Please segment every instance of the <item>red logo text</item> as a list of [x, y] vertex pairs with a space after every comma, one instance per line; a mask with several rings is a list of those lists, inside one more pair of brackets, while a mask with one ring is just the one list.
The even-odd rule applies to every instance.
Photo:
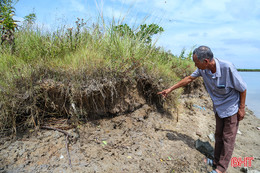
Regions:
[[243, 159], [241, 158], [233, 157], [231, 160], [231, 166], [234, 167], [241, 167], [242, 164], [244, 167], [251, 167], [252, 164], [251, 163], [252, 159], [253, 160], [255, 159], [252, 157], [244, 157]]

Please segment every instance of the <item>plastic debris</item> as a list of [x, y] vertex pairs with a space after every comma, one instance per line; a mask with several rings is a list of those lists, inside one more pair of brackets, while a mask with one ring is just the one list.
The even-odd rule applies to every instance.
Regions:
[[106, 141], [102, 141], [104, 145], [107, 145], [107, 142]]
[[168, 156], [168, 160], [172, 160], [171, 157]]
[[213, 133], [212, 133], [208, 135], [209, 139], [213, 142], [215, 142], [215, 138]]
[[133, 158], [131, 156], [127, 156], [128, 160], [129, 159]]
[[193, 107], [199, 108], [200, 109], [206, 111], [206, 108], [204, 107], [199, 106], [194, 104]]
[[237, 134], [240, 134], [241, 136], [242, 133], [238, 128]]
[[246, 172], [248, 172], [248, 168], [247, 167], [243, 167], [239, 170], [242, 172], [248, 173]]
[[60, 159], [63, 159], [65, 157], [62, 155], [61, 154]]
[[260, 127], [257, 127], [258, 130], [260, 130]]
[[202, 107], [194, 104], [193, 107], [194, 107], [198, 108], [202, 110]]

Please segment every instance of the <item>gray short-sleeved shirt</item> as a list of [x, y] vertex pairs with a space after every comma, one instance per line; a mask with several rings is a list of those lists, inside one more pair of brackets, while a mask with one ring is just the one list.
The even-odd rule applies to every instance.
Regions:
[[247, 87], [245, 82], [243, 80], [234, 66], [234, 65], [229, 62], [214, 58], [214, 59], [216, 63], [216, 71], [213, 75], [209, 69], [204, 70], [198, 69], [190, 75], [193, 77], [197, 77], [202, 76], [207, 90], [213, 102], [214, 112], [218, 114], [220, 118], [223, 118], [231, 116], [237, 113], [239, 108], [240, 102], [240, 92], [241, 92], [245, 91]]

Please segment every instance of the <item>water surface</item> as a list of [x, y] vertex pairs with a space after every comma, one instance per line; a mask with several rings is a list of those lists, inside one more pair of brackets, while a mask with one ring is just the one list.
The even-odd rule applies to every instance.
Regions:
[[247, 105], [249, 109], [251, 109], [258, 118], [260, 118], [260, 72], [239, 72], [242, 77], [247, 84], [247, 92], [246, 105]]

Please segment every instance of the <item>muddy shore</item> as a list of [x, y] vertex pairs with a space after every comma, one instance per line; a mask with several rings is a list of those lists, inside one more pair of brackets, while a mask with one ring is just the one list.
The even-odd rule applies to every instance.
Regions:
[[[60, 132], [51, 130], [31, 130], [25, 133], [21, 133], [15, 140], [8, 138], [1, 138], [0, 145], [0, 172], [112, 172], [177, 172], [198, 173], [212, 170], [201, 161], [206, 157], [195, 148], [195, 142], [198, 138], [202, 141], [207, 141], [214, 147], [214, 143], [209, 139], [208, 135], [214, 133], [215, 125], [215, 120], [211, 101], [206, 92], [202, 92], [202, 94], [194, 93], [183, 95], [179, 100], [178, 108], [169, 108], [167, 113], [160, 113], [147, 104], [143, 104], [140, 108], [130, 113], [122, 115], [80, 124], [76, 128], [65, 130], [69, 133], [74, 136], [70, 141], [68, 147], [72, 166], [70, 168], [68, 154], [66, 147], [66, 139], [64, 134]], [[260, 131], [256, 128], [260, 126], [260, 120], [254, 116], [252, 111], [246, 109], [246, 115], [244, 120], [240, 122], [239, 129], [241, 133], [237, 135], [235, 150], [232, 157], [254, 157], [250, 170], [256, 170], [260, 171]], [[233, 168], [230, 166], [227, 172], [232, 173], [241, 172], [239, 167]], [[67, 123], [63, 120], [56, 120], [56, 124]]]

